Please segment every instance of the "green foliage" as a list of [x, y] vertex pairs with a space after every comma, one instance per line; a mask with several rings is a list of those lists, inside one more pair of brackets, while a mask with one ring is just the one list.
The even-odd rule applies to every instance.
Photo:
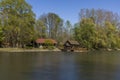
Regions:
[[36, 25], [35, 28], [37, 33], [36, 33], [39, 38], [46, 38], [47, 34], [46, 35], [47, 29], [43, 21], [39, 19], [36, 21]]
[[3, 22], [2, 24], [4, 29], [5, 39], [6, 42], [4, 43], [10, 43], [10, 46], [13, 47], [23, 47], [25, 44], [33, 39], [34, 31], [35, 16], [33, 12], [32, 11], [32, 7], [24, 0], [1, 0], [0, 4], [0, 8], [1, 16], [3, 17], [2, 22]]
[[54, 45], [53, 44], [53, 42], [52, 41], [48, 39], [49, 40], [45, 40], [45, 45], [50, 46]]
[[107, 39], [107, 44], [108, 48], [115, 48], [117, 45], [117, 37], [116, 32], [117, 34], [116, 29], [116, 27], [109, 22], [106, 21], [105, 24], [105, 28]]
[[78, 39], [79, 43], [80, 43], [84, 46], [88, 48], [92, 48], [94, 43], [95, 38], [94, 40], [94, 38], [96, 34], [95, 29], [95, 25], [92, 19], [88, 18], [89, 19], [82, 19], [80, 23], [80, 26], [75, 28], [75, 37], [77, 41]]
[[68, 19], [65, 23], [65, 28], [66, 36], [66, 40], [72, 40], [73, 38], [73, 29], [72, 25]]
[[50, 50], [54, 49], [54, 45], [52, 41], [48, 39], [49, 40], [45, 40], [45, 45], [48, 47], [46, 48]]
[[2, 28], [0, 26], [0, 44], [4, 39], [4, 37]]
[[[66, 21], [63, 27], [63, 21], [58, 15], [54, 13], [50, 13], [42, 15], [39, 19], [35, 21], [35, 15], [32, 10], [32, 7], [24, 0], [1, 0], [0, 3], [0, 45], [2, 42], [10, 45], [7, 47], [26, 47], [24, 46], [32, 41], [34, 41], [38, 38], [52, 38], [58, 41], [58, 43], [63, 42], [68, 39], [74, 39], [75, 38], [82, 46], [87, 48], [90, 49], [109, 48], [115, 49], [120, 48], [120, 28], [119, 30], [120, 22], [119, 15], [112, 12], [100, 9], [97, 10], [93, 9], [82, 9], [79, 15], [80, 15], [80, 22], [76, 23], [73, 30], [73, 28], [70, 22], [71, 21]], [[54, 48], [53, 44], [51, 40], [46, 40], [45, 43], [45, 45], [47, 45], [49, 49], [53, 49]], [[74, 38], [73, 37], [74, 34]]]
[[3, 28], [2, 27], [1, 18], [0, 20], [0, 48], [2, 45], [2, 43], [4, 39]]
[[[63, 25], [63, 21], [57, 14], [53, 13], [47, 13], [49, 14], [45, 14], [40, 17], [38, 21], [37, 19], [38, 22], [36, 23], [40, 26], [37, 26], [37, 27], [39, 31], [37, 32], [40, 32], [40, 37], [42, 34], [42, 36], [46, 35], [44, 36], [48, 38], [52, 38], [58, 40], [60, 39], [57, 37], [60, 37], [61, 30]], [[40, 29], [41, 27], [41, 31]], [[42, 32], [43, 30], [43, 34]]]
[[[103, 48], [110, 49], [108, 48], [112, 49], [115, 49], [120, 48], [120, 37], [119, 33], [120, 35], [119, 26], [118, 15], [115, 14], [111, 12], [102, 10], [101, 9], [99, 10], [93, 10], [95, 9], [91, 10], [87, 9], [88, 10], [82, 10], [80, 13], [81, 20], [78, 26], [78, 24], [77, 24], [74, 29], [74, 36], [77, 41], [84, 46], [89, 49], [98, 49]], [[87, 13], [88, 12], [90, 13]]]

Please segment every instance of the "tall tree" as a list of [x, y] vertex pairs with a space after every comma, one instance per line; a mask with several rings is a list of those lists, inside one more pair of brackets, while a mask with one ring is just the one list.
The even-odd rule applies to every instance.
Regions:
[[2, 15], [2, 19], [4, 31], [5, 37], [5, 42], [10, 44], [11, 47], [22, 47], [28, 42], [32, 39], [34, 32], [34, 28], [35, 16], [33, 12], [32, 11], [32, 7], [24, 0], [1, 0], [0, 3], [0, 12]]
[[95, 25], [92, 19], [90, 18], [86, 19], [88, 18], [85, 18], [81, 20], [80, 25], [80, 26], [75, 28], [75, 35], [76, 41], [77, 39], [79, 43], [82, 44], [83, 47], [92, 48], [93, 48], [93, 47], [95, 40], [96, 31], [95, 30]]
[[2, 41], [4, 40], [3, 29], [1, 19], [0, 17], [0, 47], [2, 47]]
[[120, 19], [118, 14], [116, 13], [114, 13], [110, 11], [102, 9], [81, 9], [80, 14], [79, 12], [80, 20], [83, 18], [91, 18], [92, 16], [93, 20], [94, 18], [95, 24], [99, 25], [103, 25], [105, 21], [108, 21], [113, 24], [117, 27], [119, 27], [120, 25]]
[[47, 29], [42, 20], [38, 19], [36, 22], [35, 29], [37, 33], [38, 38], [46, 38], [47, 34], [46, 35]]
[[57, 14], [53, 13], [47, 13], [49, 14], [45, 14], [40, 17], [39, 20], [41, 20], [46, 27], [47, 29], [47, 34], [49, 38], [53, 38], [54, 39], [59, 40], [58, 37], [63, 25], [63, 21]]
[[120, 30], [119, 31], [120, 22], [120, 18], [118, 14], [117, 13], [113, 13], [113, 12], [101, 9], [96, 10], [94, 9], [82, 9], [79, 14], [80, 18], [79, 24], [76, 25], [74, 31], [74, 35], [76, 39], [79, 42], [84, 46], [88, 48], [92, 48], [96, 49], [103, 48], [111, 48], [113, 49], [120, 48], [120, 38], [119, 34]]
[[105, 25], [105, 32], [107, 37], [107, 41], [106, 42], [108, 46], [108, 48], [115, 48], [116, 44], [117, 46], [117, 42], [116, 31], [117, 31], [115, 26], [110, 23], [111, 22], [106, 21], [104, 27]]
[[67, 36], [66, 38], [69, 39], [73, 39], [73, 29], [72, 25], [68, 19], [65, 23], [65, 25]]

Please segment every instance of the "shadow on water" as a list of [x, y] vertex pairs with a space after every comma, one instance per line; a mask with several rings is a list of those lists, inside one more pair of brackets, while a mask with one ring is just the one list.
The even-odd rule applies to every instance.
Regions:
[[0, 53], [0, 80], [120, 80], [120, 62], [119, 64], [120, 58], [120, 52], [114, 51], [116, 52], [108, 52], [96, 51], [92, 51], [94, 52], [86, 53], [76, 53], [70, 52], [64, 53], [66, 52], [50, 52], [32, 53]]

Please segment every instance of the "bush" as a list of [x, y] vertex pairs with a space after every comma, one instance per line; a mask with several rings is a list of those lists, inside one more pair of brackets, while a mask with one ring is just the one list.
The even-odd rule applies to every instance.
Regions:
[[45, 45], [48, 46], [53, 46], [53, 42], [50, 40], [45, 40]]
[[50, 50], [53, 50], [54, 48], [54, 46], [48, 46], [49, 51]]

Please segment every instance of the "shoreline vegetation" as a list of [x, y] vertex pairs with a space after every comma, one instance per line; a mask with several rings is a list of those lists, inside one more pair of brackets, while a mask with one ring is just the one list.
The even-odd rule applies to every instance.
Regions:
[[11, 52], [9, 53], [13, 52], [11, 53], [18, 52], [89, 52], [89, 50], [82, 50], [68, 51], [62, 51], [64, 50], [57, 48], [51, 49], [47, 49], [33, 48], [28, 49], [30, 48], [0, 48], [0, 52]]
[[[57, 46], [62, 46], [69, 51], [80, 52], [85, 51], [82, 49], [83, 50], [76, 49], [79, 48], [86, 48], [88, 52], [89, 51], [94, 50], [108, 50], [106, 51], [119, 50], [120, 48], [120, 15], [111, 11], [102, 9], [80, 9], [79, 15], [79, 19], [73, 26], [69, 20], [64, 20], [57, 14], [52, 12], [48, 12], [48, 13], [42, 15], [37, 19], [34, 12], [32, 10], [32, 6], [26, 2], [26, 0], [0, 0], [0, 43], [1, 51], [7, 51], [11, 52], [15, 51], [18, 52], [24, 51], [25, 52], [34, 51], [34, 49], [26, 49], [26, 47], [32, 47], [37, 48], [41, 47], [42, 44], [44, 50], [40, 49], [35, 49], [35, 51], [55, 51], [51, 49]], [[65, 46], [64, 44], [65, 40], [69, 40], [66, 44]], [[44, 46], [50, 48], [48, 49], [44, 49]], [[23, 48], [24, 49], [19, 49], [19, 48]]]
[[[25, 48], [0, 48], [0, 52], [8, 52], [12, 53], [17, 52], [65, 52], [65, 51], [62, 51], [63, 50], [57, 48], [53, 49], [49, 50], [51, 49], [47, 49], [33, 48], [29, 49]], [[97, 51], [120, 51], [120, 49], [101, 49], [97, 50], [76, 50], [74, 51], [73, 52], [80, 52], [80, 53], [84, 52]], [[72, 52], [72, 51], [66, 51], [66, 52]]]
[[54, 51], [58, 52], [61, 51], [61, 50], [57, 48], [53, 49], [49, 50], [51, 49], [46, 49], [34, 48], [30, 49], [24, 48], [0, 48], [0, 52], [41, 52]]

